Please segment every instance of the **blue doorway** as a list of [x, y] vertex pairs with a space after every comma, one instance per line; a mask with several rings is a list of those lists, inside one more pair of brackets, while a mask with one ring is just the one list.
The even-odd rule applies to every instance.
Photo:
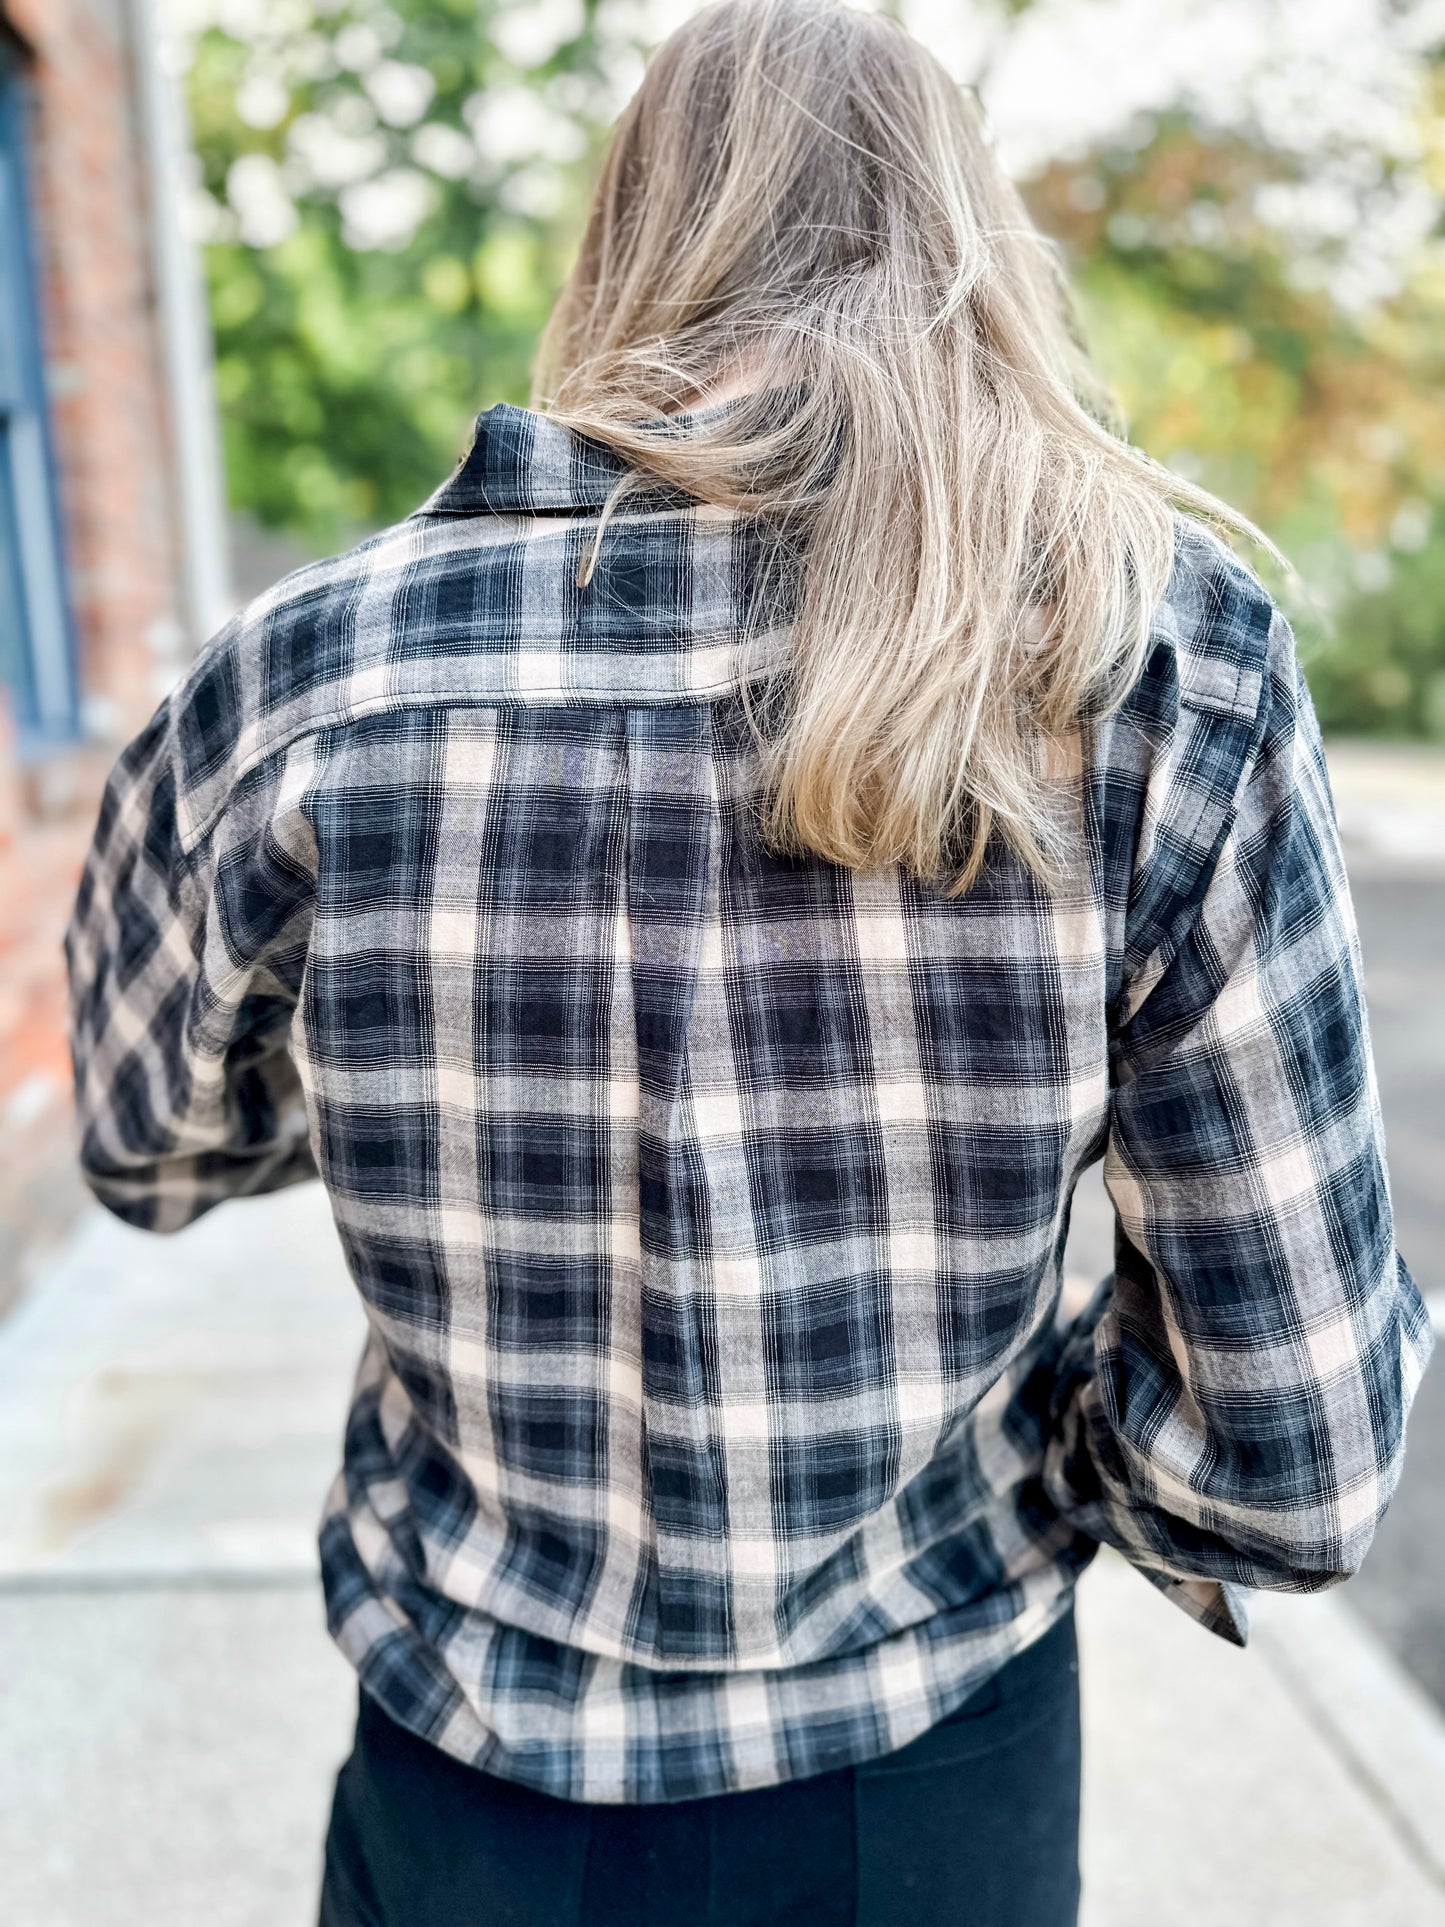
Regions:
[[25, 164], [26, 105], [23, 68], [16, 53], [0, 39], [0, 684], [16, 721], [22, 754], [74, 735], [76, 727], [76, 681], [72, 632], [65, 595], [55, 471], [45, 398], [34, 253], [29, 227]]

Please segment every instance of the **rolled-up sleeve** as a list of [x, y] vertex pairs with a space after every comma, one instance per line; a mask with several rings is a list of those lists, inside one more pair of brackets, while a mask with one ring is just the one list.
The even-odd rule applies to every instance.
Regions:
[[315, 1175], [299, 1083], [287, 1046], [305, 963], [313, 894], [314, 853], [302, 808], [308, 745], [251, 772], [207, 834], [188, 840], [178, 807], [177, 723], [168, 702], [119, 760], [108, 784], [65, 941], [70, 988], [70, 1035], [84, 1177], [97, 1198], [124, 1221], [154, 1231], [175, 1231], [227, 1197], [268, 1191]]
[[1197, 908], [1177, 939], [1151, 956], [1126, 989], [1118, 1015], [1105, 1180], [1116, 1211], [1116, 1273], [1071, 1335], [1058, 1381], [1045, 1481], [1054, 1503], [1081, 1530], [1118, 1548], [1192, 1614], [1229, 1638], [1245, 1636], [1233, 1585], [1309, 1592], [1356, 1571], [1400, 1476], [1407, 1411], [1431, 1346], [1428, 1316], [1395, 1243], [1356, 931], [1316, 721], [1283, 616], [1272, 620], [1258, 732]]

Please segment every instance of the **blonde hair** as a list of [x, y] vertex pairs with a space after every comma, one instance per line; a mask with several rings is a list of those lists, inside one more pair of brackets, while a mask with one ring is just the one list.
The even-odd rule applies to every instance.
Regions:
[[[788, 672], [748, 705], [765, 762], [764, 825], [773, 844], [856, 868], [893, 864], [959, 891], [974, 882], [995, 833], [1045, 881], [1058, 854], [1049, 757], [1088, 706], [1116, 703], [1139, 673], [1173, 560], [1173, 509], [1190, 508], [1226, 529], [1257, 536], [1247, 522], [1128, 446], [1082, 345], [1057, 249], [1036, 230], [994, 156], [977, 101], [893, 20], [818, 0], [716, 0], [663, 43], [614, 132], [575, 266], [542, 337], [533, 405], [615, 448], [631, 465], [602, 518], [647, 476], [786, 532], [798, 562]], [[658, 434], [659, 417], [701, 401], [704, 411], [689, 434]], [[742, 370], [750, 391], [712, 414], [711, 402]]]

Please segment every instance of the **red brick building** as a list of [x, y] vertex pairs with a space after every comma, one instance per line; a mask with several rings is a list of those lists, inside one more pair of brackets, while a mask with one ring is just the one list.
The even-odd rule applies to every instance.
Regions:
[[174, 94], [157, 58], [151, 0], [0, 0], [0, 1306], [22, 1280], [28, 1253], [64, 1227], [80, 1196], [69, 1158], [68, 1071], [59, 944], [105, 769], [201, 639], [226, 613], [223, 523], [198, 279], [176, 218], [184, 166]]

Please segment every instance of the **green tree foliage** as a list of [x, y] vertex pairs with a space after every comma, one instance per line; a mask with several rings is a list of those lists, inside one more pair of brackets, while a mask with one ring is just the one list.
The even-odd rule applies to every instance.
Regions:
[[1357, 591], [1344, 605], [1331, 632], [1307, 656], [1308, 675], [1317, 708], [1326, 728], [1399, 737], [1426, 736], [1445, 742], [1445, 532], [1437, 516], [1418, 549], [1412, 546], [1387, 558], [1378, 589]]
[[1445, 496], [1445, 288], [1431, 277], [1429, 254], [1396, 294], [1352, 309], [1331, 295], [1324, 261], [1301, 261], [1288, 234], [1258, 217], [1263, 194], [1281, 178], [1282, 160], [1258, 144], [1205, 132], [1182, 115], [1136, 128], [1136, 138], [1047, 171], [1026, 189], [1039, 220], [1065, 244], [1096, 356], [1119, 394], [1139, 445], [1252, 515], [1299, 565], [1302, 583], [1280, 585], [1295, 621], [1316, 702], [1328, 729], [1445, 736], [1445, 517], [1434, 508]]
[[391, 6], [274, 6], [246, 42], [213, 25], [196, 41], [188, 91], [211, 240], [205, 249], [230, 495], [236, 507], [325, 549], [411, 510], [454, 465], [476, 408], [495, 398], [526, 399], [532, 350], [573, 243], [577, 170], [592, 138], [600, 52], [589, 9], [545, 6], [508, 39], [472, 0], [392, 0]]

